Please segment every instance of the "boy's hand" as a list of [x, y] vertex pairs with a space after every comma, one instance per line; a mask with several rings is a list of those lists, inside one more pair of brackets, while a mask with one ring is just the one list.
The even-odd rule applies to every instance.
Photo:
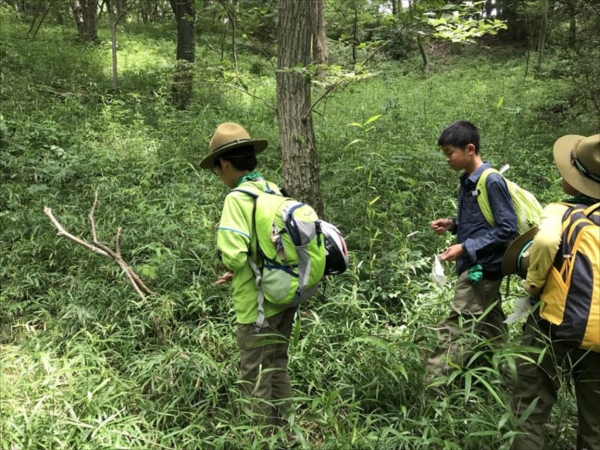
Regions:
[[438, 219], [431, 222], [430, 225], [433, 229], [435, 233], [440, 235], [452, 229], [453, 223], [452, 219], [448, 219], [446, 218], [444, 219]]
[[440, 261], [457, 261], [465, 253], [461, 244], [455, 244], [446, 249], [445, 252], [440, 255]]
[[219, 277], [215, 284], [215, 285], [219, 285], [224, 284], [228, 282], [232, 281], [234, 275], [233, 272], [229, 271], [226, 272], [226, 273]]

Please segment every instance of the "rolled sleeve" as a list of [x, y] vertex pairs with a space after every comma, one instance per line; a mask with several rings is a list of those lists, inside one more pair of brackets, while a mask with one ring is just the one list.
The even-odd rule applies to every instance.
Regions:
[[462, 245], [463, 249], [465, 252], [468, 258], [471, 263], [476, 263], [477, 259], [476, 251], [476, 247], [477, 241], [480, 239], [472, 239], [468, 238]]

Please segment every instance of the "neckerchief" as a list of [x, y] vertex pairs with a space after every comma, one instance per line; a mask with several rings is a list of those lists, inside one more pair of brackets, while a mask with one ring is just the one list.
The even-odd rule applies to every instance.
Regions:
[[600, 200], [592, 198], [583, 194], [578, 194], [577, 196], [571, 197], [565, 199], [564, 202], [568, 203], [583, 204], [590, 206], [595, 204], [599, 202]]
[[234, 188], [236, 188], [243, 183], [247, 181], [256, 181], [263, 178], [262, 177], [257, 170], [256, 172], [256, 170], [240, 177], [236, 182]]

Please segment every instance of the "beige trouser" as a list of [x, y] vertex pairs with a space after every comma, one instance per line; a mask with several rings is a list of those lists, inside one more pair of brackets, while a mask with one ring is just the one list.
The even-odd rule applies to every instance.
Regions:
[[464, 271], [457, 280], [451, 314], [437, 325], [436, 330], [438, 341], [438, 345], [427, 362], [427, 369], [430, 375], [447, 375], [450, 367], [447, 361], [452, 361], [454, 365], [462, 366], [465, 359], [469, 352], [476, 344], [475, 340], [480, 337], [490, 343], [497, 344], [504, 343], [507, 339], [507, 327], [504, 323], [505, 317], [501, 303], [500, 287], [503, 280], [481, 280], [475, 285], [468, 280], [468, 271]]
[[291, 307], [267, 319], [269, 326], [262, 328], [257, 334], [255, 324], [238, 324], [237, 335], [237, 342], [241, 359], [239, 381], [242, 387], [242, 393], [251, 399], [249, 411], [255, 422], [283, 426], [287, 423], [286, 417], [289, 413], [292, 391], [287, 369], [288, 361], [288, 346], [294, 320], [295, 308]]

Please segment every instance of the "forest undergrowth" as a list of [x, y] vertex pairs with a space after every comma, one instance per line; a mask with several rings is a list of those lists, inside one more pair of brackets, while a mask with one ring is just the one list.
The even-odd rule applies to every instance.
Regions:
[[[197, 167], [215, 127], [223, 121], [240, 122], [254, 137], [267, 138], [271, 144], [259, 163], [265, 178], [282, 182], [276, 116], [262, 101], [220, 84], [243, 82], [253, 94], [274, 103], [275, 77], [252, 69], [263, 63], [258, 55], [240, 54], [240, 71], [233, 76], [230, 61], [221, 61], [219, 43], [208, 35], [198, 40], [194, 101], [186, 111], [176, 111], [169, 104], [174, 32], [148, 32], [140, 25], [125, 27], [119, 40], [120, 90], [111, 91], [110, 40], [105, 29], [100, 45], [82, 48], [69, 28], [45, 25], [34, 40], [24, 38], [27, 26], [3, 13], [0, 34], [1, 95], [0, 136], [0, 444], [3, 450], [48, 449], [216, 449], [277, 448], [281, 433], [262, 438], [261, 430], [248, 424], [242, 412], [245, 401], [238, 393], [234, 316], [229, 289], [213, 285], [220, 272], [215, 249], [216, 226], [226, 190], [211, 173]], [[295, 395], [292, 428], [307, 449], [508, 449], [518, 420], [510, 411], [510, 383], [520, 335], [520, 322], [511, 327], [511, 341], [483, 366], [476, 364], [477, 346], [470, 365], [428, 385], [422, 361], [434, 342], [434, 325], [447, 314], [452, 295], [451, 283], [440, 290], [430, 279], [432, 257], [452, 241], [432, 234], [429, 221], [455, 213], [458, 178], [447, 166], [435, 144], [441, 130], [456, 119], [472, 120], [482, 132], [482, 154], [497, 167], [509, 162], [508, 177], [537, 195], [543, 204], [560, 197], [559, 176], [552, 163], [551, 144], [564, 133], [591, 135], [599, 120], [584, 105], [567, 112], [551, 108], [569, 96], [573, 87], [561, 79], [526, 76], [523, 50], [498, 53], [468, 50], [433, 62], [429, 75], [419, 70], [417, 57], [401, 62], [380, 60], [374, 69], [378, 75], [327, 97], [314, 111], [320, 170], [327, 219], [341, 227], [352, 253], [349, 273], [328, 281], [321, 294], [301, 309], [300, 329], [290, 346], [290, 371]], [[66, 230], [89, 241], [93, 238], [88, 217], [98, 189], [95, 219], [99, 240], [114, 248], [117, 229], [123, 227], [122, 256], [156, 294], [141, 300], [127, 282], [119, 266], [59, 236], [42, 209], [47, 205]], [[548, 426], [550, 449], [570, 449], [574, 439], [574, 403], [564, 392]], [[506, 313], [512, 312], [512, 302], [525, 293], [515, 278], [504, 288]], [[332, 55], [342, 60], [345, 49], [332, 43]], [[445, 269], [452, 283], [454, 268], [448, 264]]]

